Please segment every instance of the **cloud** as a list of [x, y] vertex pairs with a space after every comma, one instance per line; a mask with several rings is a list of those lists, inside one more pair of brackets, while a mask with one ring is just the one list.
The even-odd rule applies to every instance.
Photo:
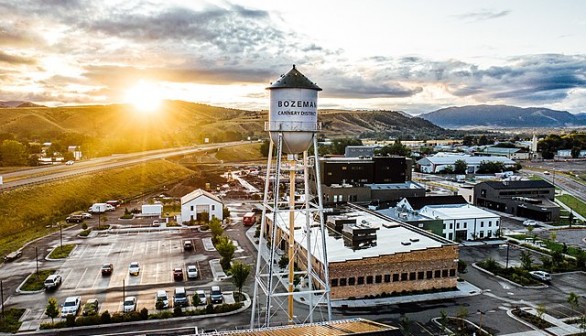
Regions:
[[482, 10], [462, 14], [454, 16], [457, 18], [468, 22], [472, 22], [485, 21], [500, 18], [508, 15], [512, 11], [508, 10], [501, 10], [499, 11], [487, 9], [480, 9]]
[[0, 62], [5, 63], [16, 65], [23, 64], [35, 64], [36, 62], [35, 60], [27, 57], [25, 57], [14, 55], [9, 54], [4, 52], [0, 50]]

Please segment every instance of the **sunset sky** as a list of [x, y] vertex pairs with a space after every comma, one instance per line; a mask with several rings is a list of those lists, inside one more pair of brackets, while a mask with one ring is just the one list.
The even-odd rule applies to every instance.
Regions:
[[401, 110], [413, 114], [432, 111], [439, 108], [475, 104], [505, 104], [521, 106], [540, 106], [573, 112], [586, 112], [586, 1], [454, 1], [389, 1], [379, 0], [339, 1], [304, 0], [288, 1], [198, 1], [0, 0], [0, 101], [23, 100], [49, 105], [109, 104], [157, 98], [182, 100], [254, 110], [268, 109], [268, 93], [264, 88], [296, 64], [298, 69], [321, 87], [320, 108]]

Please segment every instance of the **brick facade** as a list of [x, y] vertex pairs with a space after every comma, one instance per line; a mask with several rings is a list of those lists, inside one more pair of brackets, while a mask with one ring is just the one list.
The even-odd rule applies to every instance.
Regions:
[[454, 245], [446, 245], [441, 247], [383, 256], [361, 260], [355, 260], [338, 263], [330, 263], [329, 270], [331, 294], [331, 299], [343, 299], [351, 297], [360, 298], [369, 295], [407, 291], [456, 288], [457, 272], [458, 247]]

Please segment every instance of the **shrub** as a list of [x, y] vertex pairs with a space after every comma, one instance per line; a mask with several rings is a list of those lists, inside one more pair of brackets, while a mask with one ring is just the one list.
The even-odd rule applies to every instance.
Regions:
[[67, 327], [71, 327], [75, 326], [75, 319], [76, 319], [75, 315], [67, 315], [66, 318], [66, 325]]
[[101, 318], [101, 317], [97, 315], [92, 315], [94, 316], [82, 316], [76, 319], [75, 324], [77, 326], [86, 326], [97, 325], [101, 323], [102, 323]]
[[91, 232], [91, 229], [87, 229], [82, 231], [79, 233], [79, 236], [83, 237], [87, 237]]
[[83, 222], [82, 224], [82, 228], [83, 230], [87, 230], [88, 226], [87, 223]]
[[175, 306], [173, 312], [173, 316], [178, 317], [183, 316], [183, 311], [181, 307], [179, 306]]
[[120, 312], [116, 312], [111, 315], [111, 322], [114, 323], [119, 323], [124, 322], [124, 314]]
[[145, 307], [143, 307], [140, 311], [140, 316], [141, 320], [147, 320], [149, 316], [148, 309]]
[[212, 305], [211, 303], [206, 306], [206, 314], [213, 314], [214, 312], [214, 308], [213, 303]]
[[106, 310], [101, 314], [100, 319], [101, 323], [106, 324], [110, 323], [111, 321], [111, 316], [108, 310]]

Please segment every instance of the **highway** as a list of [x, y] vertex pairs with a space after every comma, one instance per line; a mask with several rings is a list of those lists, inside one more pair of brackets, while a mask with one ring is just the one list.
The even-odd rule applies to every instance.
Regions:
[[217, 149], [225, 147], [236, 146], [243, 144], [241, 141], [224, 143], [210, 144], [187, 147], [157, 150], [125, 154], [115, 155], [88, 160], [83, 160], [69, 166], [62, 164], [53, 166], [37, 167], [4, 174], [2, 175], [4, 182], [0, 187], [0, 191], [11, 189], [27, 185], [43, 183], [74, 176], [125, 166], [132, 165], [173, 156], [190, 154], [198, 152]]

